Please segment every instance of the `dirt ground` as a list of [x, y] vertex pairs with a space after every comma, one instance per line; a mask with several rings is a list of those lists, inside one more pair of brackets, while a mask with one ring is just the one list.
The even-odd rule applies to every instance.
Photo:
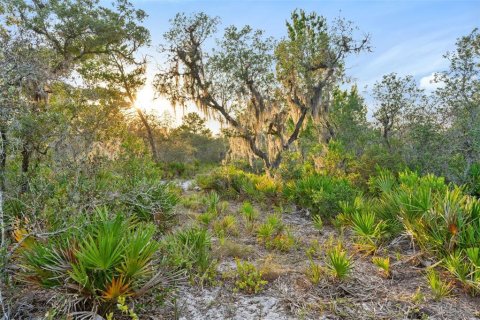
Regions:
[[[178, 288], [175, 305], [161, 305], [152, 298], [146, 299], [136, 309], [141, 319], [180, 319], [184, 320], [245, 319], [406, 319], [480, 319], [480, 298], [470, 296], [456, 288], [450, 296], [439, 301], [434, 300], [426, 281], [425, 268], [431, 263], [415, 251], [409, 239], [405, 237], [395, 239], [383, 249], [381, 256], [391, 256], [392, 276], [388, 278], [384, 277], [371, 260], [372, 256], [358, 252], [349, 233], [340, 231], [327, 224], [321, 232], [314, 229], [310, 219], [305, 213], [294, 208], [286, 208], [282, 216], [284, 223], [289, 229], [297, 242], [289, 252], [267, 250], [257, 239], [255, 234], [239, 223], [238, 235], [229, 237], [223, 242], [213, 237], [213, 253], [217, 261], [217, 277], [215, 285], [192, 285], [185, 283]], [[305, 250], [313, 246], [318, 249], [313, 261], [324, 266], [322, 247], [340, 238], [354, 261], [354, 267], [349, 277], [341, 282], [323, 275], [318, 283], [313, 285], [306, 273], [309, 263]], [[244, 260], [249, 260], [264, 272], [264, 278], [269, 281], [262, 292], [251, 295], [234, 291], [234, 281], [224, 275], [235, 273], [235, 260], [237, 256]], [[45, 292], [27, 288], [13, 293], [8, 298], [17, 312], [13, 319], [42, 319], [46, 312], [49, 298]], [[191, 224], [202, 210], [180, 206], [178, 210], [180, 224]], [[238, 222], [242, 221], [238, 212], [241, 202], [230, 201], [225, 214], [237, 215]], [[260, 221], [269, 213], [273, 212], [273, 207], [265, 204], [257, 208], [260, 213]], [[190, 191], [186, 194], [190, 196], [199, 191]]]
[[[235, 244], [235, 253], [240, 246], [246, 254], [240, 258], [253, 262], [262, 271], [269, 282], [263, 291], [254, 295], [250, 295], [234, 292], [234, 281], [224, 281], [214, 287], [201, 287], [184, 286], [180, 289], [178, 307], [180, 319], [357, 319], [480, 319], [480, 298], [471, 297], [457, 288], [452, 292], [451, 296], [438, 301], [434, 300], [426, 281], [425, 270], [432, 263], [416, 251], [408, 237], [397, 238], [380, 250], [383, 257], [390, 256], [392, 273], [390, 278], [384, 277], [381, 272], [372, 262], [372, 256], [358, 252], [349, 233], [338, 230], [327, 224], [321, 233], [314, 228], [306, 212], [298, 211], [294, 208], [287, 208], [282, 216], [284, 222], [296, 239], [296, 245], [288, 252], [266, 250], [264, 246], [257, 241], [255, 233], [243, 229], [235, 236], [227, 240]], [[306, 274], [309, 262], [305, 251], [314, 244], [320, 251], [314, 261], [320, 265], [324, 264], [321, 250], [326, 244], [341, 238], [354, 262], [354, 267], [349, 278], [341, 282], [336, 281], [326, 276], [314, 285]], [[219, 274], [235, 269], [234, 257], [219, 249], [217, 253]], [[236, 215], [241, 203], [230, 201], [227, 213]], [[273, 211], [267, 204], [257, 208], [262, 218]], [[214, 239], [214, 251], [221, 246], [218, 239]], [[183, 213], [191, 218], [196, 214], [187, 210]]]

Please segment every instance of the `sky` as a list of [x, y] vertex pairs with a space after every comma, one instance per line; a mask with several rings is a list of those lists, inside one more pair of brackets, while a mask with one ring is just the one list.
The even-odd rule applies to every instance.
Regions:
[[[191, 13], [202, 11], [213, 16], [219, 16], [222, 22], [221, 29], [233, 24], [238, 26], [249, 25], [256, 29], [264, 29], [267, 35], [280, 39], [286, 35], [285, 23], [294, 9], [299, 8], [309, 11], [314, 11], [330, 20], [340, 16], [352, 21], [358, 26], [361, 32], [367, 33], [371, 36], [372, 52], [350, 57], [347, 61], [347, 74], [358, 86], [366, 96], [374, 83], [387, 73], [395, 72], [401, 75], [412, 75], [423, 89], [432, 90], [434, 85], [430, 83], [434, 73], [446, 69], [449, 63], [442, 57], [446, 52], [454, 50], [456, 39], [471, 32], [476, 27], [480, 27], [480, 0], [463, 1], [459, 0], [377, 0], [373, 1], [361, 0], [317, 0], [303, 1], [269, 0], [252, 1], [248, 0], [211, 0], [207, 1], [181, 0], [132, 0], [135, 6], [145, 11], [149, 15], [144, 25], [151, 31], [152, 47], [146, 50], [152, 62], [148, 72], [150, 80], [155, 72], [155, 63], [161, 63], [156, 58], [156, 49], [163, 40], [163, 33], [169, 29], [169, 20], [179, 12]], [[141, 96], [141, 103], [160, 113], [172, 109], [165, 100], [152, 100], [152, 92], [146, 87]], [[209, 121], [209, 125], [214, 131], [218, 131], [218, 125]], [[181, 115], [177, 111], [176, 119], [181, 119]]]

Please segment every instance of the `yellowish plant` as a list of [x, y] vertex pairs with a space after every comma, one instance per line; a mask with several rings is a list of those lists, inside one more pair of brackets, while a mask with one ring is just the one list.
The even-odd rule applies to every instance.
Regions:
[[434, 299], [438, 301], [445, 297], [447, 297], [451, 292], [453, 288], [453, 286], [451, 282], [447, 282], [441, 279], [439, 274], [433, 269], [431, 269], [427, 271], [427, 280], [432, 292], [434, 296]]
[[321, 266], [317, 264], [311, 259], [309, 261], [309, 265], [306, 271], [306, 274], [311, 282], [314, 284], [318, 284], [321, 279], [322, 274], [323, 270]]
[[260, 292], [263, 288], [268, 282], [262, 279], [262, 272], [257, 269], [253, 264], [247, 261], [242, 261], [236, 258], [236, 264], [237, 268], [236, 273], [237, 280], [235, 282], [235, 292], [240, 290], [246, 293], [251, 294]]
[[344, 280], [350, 273], [352, 269], [353, 265], [351, 259], [347, 254], [347, 253], [343, 248], [340, 243], [327, 251], [327, 267], [335, 278], [339, 280]]
[[102, 298], [106, 300], [111, 300], [119, 298], [120, 296], [124, 296], [131, 295], [130, 286], [129, 284], [122, 275], [120, 277], [111, 279], [111, 282], [106, 285], [106, 289], [102, 292]]
[[412, 295], [411, 299], [413, 303], [417, 304], [423, 302], [425, 299], [425, 297], [421, 290], [421, 287], [418, 287], [414, 294]]
[[18, 228], [13, 231], [13, 236], [15, 240], [22, 248], [31, 249], [35, 244], [35, 239], [29, 235], [29, 233], [26, 229], [22, 228]]
[[382, 271], [384, 276], [388, 279], [391, 275], [390, 266], [390, 257], [383, 258], [378, 256], [372, 258], [372, 262]]
[[237, 235], [238, 233], [237, 224], [237, 220], [235, 216], [231, 215], [226, 215], [221, 219], [217, 221], [214, 222], [213, 227], [214, 232], [219, 236], [233, 235]]
[[[138, 315], [134, 312], [134, 309], [129, 307], [126, 302], [126, 297], [124, 296], [120, 296], [117, 298], [117, 302], [116, 306], [119, 311], [123, 314], [128, 315], [128, 317], [132, 320], [139, 320], [139, 319]], [[114, 320], [114, 314], [115, 313], [111, 312], [106, 315], [106, 320]]]
[[295, 239], [292, 234], [288, 231], [276, 235], [272, 240], [268, 242], [267, 247], [269, 247], [283, 252], [287, 252], [291, 250], [291, 249], [295, 244]]

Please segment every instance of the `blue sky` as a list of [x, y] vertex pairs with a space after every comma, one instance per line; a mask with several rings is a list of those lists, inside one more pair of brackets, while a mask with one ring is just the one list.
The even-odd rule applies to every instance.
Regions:
[[[480, 27], [480, 0], [461, 1], [431, 0], [378, 0], [374, 1], [358, 0], [277, 1], [273, 0], [254, 1], [242, 0], [233, 1], [223, 0], [198, 1], [176, 0], [133, 0], [135, 6], [146, 11], [149, 16], [145, 24], [151, 32], [153, 48], [148, 51], [154, 56], [155, 48], [162, 40], [162, 34], [170, 28], [168, 21], [178, 12], [193, 12], [202, 11], [221, 18], [223, 27], [233, 24], [240, 25], [250, 24], [253, 28], [264, 29], [268, 35], [280, 38], [286, 34], [285, 22], [295, 8], [301, 8], [307, 11], [315, 11], [329, 19], [341, 16], [353, 21], [363, 32], [370, 34], [373, 52], [350, 58], [347, 62], [347, 74], [352, 77], [362, 90], [367, 86], [371, 87], [373, 83], [389, 72], [396, 72], [402, 75], [412, 74], [423, 87], [430, 87], [428, 80], [434, 72], [445, 69], [449, 64], [441, 57], [445, 52], [454, 50], [457, 38], [470, 32], [476, 27]], [[154, 65], [149, 71], [154, 73]]]

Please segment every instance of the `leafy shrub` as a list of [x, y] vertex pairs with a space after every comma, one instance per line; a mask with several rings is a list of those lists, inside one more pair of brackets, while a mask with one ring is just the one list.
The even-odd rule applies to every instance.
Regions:
[[[380, 221], [384, 221], [386, 228], [392, 236], [404, 232], [412, 236], [416, 243], [423, 251], [440, 260], [453, 276], [471, 293], [476, 294], [480, 288], [480, 274], [479, 270], [480, 260], [479, 248], [480, 238], [480, 200], [466, 194], [463, 188], [446, 184], [444, 178], [429, 175], [421, 176], [414, 172], [406, 171], [399, 174], [398, 180], [394, 178], [392, 174], [384, 172], [371, 180], [370, 185], [377, 197], [372, 208]], [[352, 205], [342, 205], [345, 214], [353, 216], [351, 212], [365, 212], [368, 201], [355, 200]], [[357, 232], [376, 229], [370, 227], [362, 226], [357, 223], [356, 228]], [[369, 221], [369, 225], [373, 226], [375, 222]]]
[[203, 190], [213, 190], [224, 196], [234, 198], [245, 198], [257, 201], [266, 200], [278, 202], [281, 194], [281, 184], [276, 180], [265, 175], [258, 175], [246, 172], [231, 166], [217, 168], [208, 174], [198, 175], [197, 178], [197, 183]]
[[253, 264], [247, 261], [243, 261], [236, 259], [236, 272], [235, 291], [242, 291], [248, 294], [252, 294], [260, 292], [263, 288], [268, 282], [262, 279], [262, 272], [257, 269]]
[[175, 187], [172, 184], [160, 182], [151, 183], [143, 180], [128, 192], [120, 196], [119, 202], [119, 208], [123, 209], [124, 211], [134, 215], [144, 221], [153, 221], [163, 229], [166, 229], [174, 223], [176, 216], [173, 209], [179, 201], [179, 197], [175, 191]]
[[155, 226], [151, 224], [137, 223], [121, 214], [117, 214], [111, 218], [106, 210], [97, 210], [90, 224], [74, 229], [70, 232], [60, 233], [44, 242], [36, 240], [31, 246], [23, 247], [20, 255], [22, 270], [20, 276], [26, 282], [36, 284], [53, 291], [66, 298], [69, 303], [65, 306], [65, 312], [77, 311], [96, 310], [103, 315], [111, 310], [118, 297], [139, 295], [168, 278], [162, 275], [162, 271], [157, 268], [155, 262], [155, 253], [159, 245], [154, 239]]
[[314, 215], [319, 214], [323, 216], [335, 216], [340, 210], [339, 201], [351, 201], [355, 196], [356, 192], [347, 180], [323, 175], [314, 174], [303, 178], [299, 180], [288, 183], [284, 190], [284, 194], [287, 199], [295, 203], [301, 207], [309, 209]]

